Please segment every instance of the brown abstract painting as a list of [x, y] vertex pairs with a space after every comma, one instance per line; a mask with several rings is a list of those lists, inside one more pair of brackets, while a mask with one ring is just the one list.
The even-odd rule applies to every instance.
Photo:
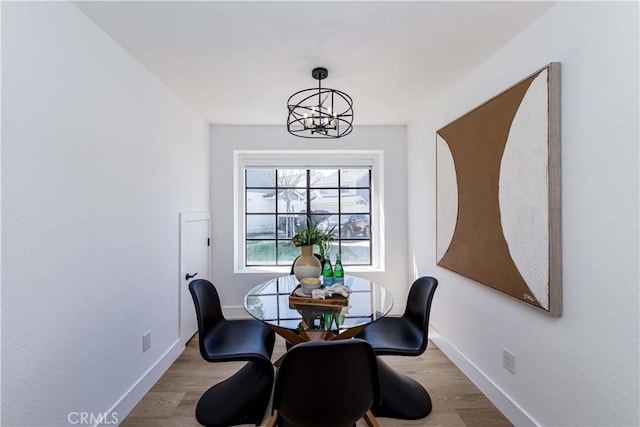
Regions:
[[561, 296], [560, 99], [560, 63], [552, 63], [437, 131], [437, 264], [511, 296], [555, 316], [561, 316]]

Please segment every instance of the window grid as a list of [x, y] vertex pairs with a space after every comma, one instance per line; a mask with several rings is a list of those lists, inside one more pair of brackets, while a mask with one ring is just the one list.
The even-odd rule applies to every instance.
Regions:
[[[308, 219], [314, 222], [314, 217], [321, 216], [327, 216], [338, 215], [337, 234], [333, 242], [333, 246], [338, 248], [337, 253], [343, 253], [343, 243], [353, 243], [365, 241], [369, 242], [368, 249], [368, 263], [356, 263], [343, 260], [343, 265], [353, 265], [368, 266], [372, 265], [373, 250], [372, 245], [371, 226], [372, 222], [371, 201], [371, 170], [367, 169], [367, 186], [356, 186], [342, 187], [342, 175], [344, 170], [350, 168], [331, 168], [337, 170], [337, 186], [311, 186], [311, 169], [306, 169], [305, 186], [281, 186], [278, 179], [280, 171], [294, 168], [278, 169], [269, 169], [274, 171], [274, 186], [250, 186], [246, 184], [248, 180], [247, 175], [249, 168], [245, 168], [245, 253], [249, 253], [249, 242], [274, 242], [275, 260], [275, 265], [289, 265], [293, 260], [282, 260], [280, 255], [281, 249], [280, 243], [291, 244], [291, 236], [280, 237], [278, 225], [280, 215], [292, 215], [300, 218], [300, 222], [294, 233], [300, 228], [305, 228]], [[275, 205], [274, 212], [247, 212], [248, 200], [248, 190], [274, 191]], [[256, 238], [248, 237], [248, 217], [262, 215], [274, 216], [275, 236], [271, 238], [264, 237]], [[305, 193], [305, 212], [281, 212], [278, 200], [281, 190], [297, 190]], [[321, 191], [324, 190], [332, 190], [337, 191], [337, 211], [324, 211], [315, 214], [312, 208], [312, 191]], [[368, 219], [368, 234], [357, 237], [352, 235], [348, 237], [343, 236], [342, 218], [352, 215], [366, 215]], [[343, 211], [343, 190], [356, 191], [366, 191], [368, 195], [368, 206], [366, 211]], [[252, 267], [268, 266], [273, 264], [248, 263], [248, 257], [245, 255], [245, 266]]]

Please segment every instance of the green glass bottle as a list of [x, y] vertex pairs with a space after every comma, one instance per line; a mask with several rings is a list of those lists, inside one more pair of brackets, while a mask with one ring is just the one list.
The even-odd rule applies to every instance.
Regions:
[[333, 282], [333, 270], [331, 265], [330, 258], [326, 258], [324, 263], [323, 272], [323, 283], [324, 287], [332, 286]]
[[341, 261], [341, 256], [339, 252], [336, 256], [336, 260], [334, 268], [334, 275], [335, 279], [343, 279], [344, 277], [344, 270]]

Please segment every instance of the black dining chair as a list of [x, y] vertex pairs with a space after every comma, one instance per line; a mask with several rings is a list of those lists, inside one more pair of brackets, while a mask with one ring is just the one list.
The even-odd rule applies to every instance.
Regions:
[[[406, 308], [403, 316], [398, 318], [386, 317], [377, 320], [361, 332], [357, 337], [366, 340], [373, 348], [377, 356], [384, 355], [409, 356], [419, 356], [426, 350], [428, 342], [428, 328], [431, 305], [438, 282], [434, 277], [419, 277], [412, 285], [407, 300]], [[432, 411], [432, 403], [428, 393], [421, 384], [409, 377], [396, 372], [378, 356], [378, 365], [381, 387], [383, 392], [380, 404], [373, 407], [372, 411], [376, 416], [406, 419], [418, 419], [426, 417]]]
[[431, 305], [438, 282], [434, 277], [419, 277], [412, 285], [407, 300], [405, 311], [402, 317], [385, 317], [377, 320], [361, 332], [358, 336], [371, 344], [377, 355], [389, 355], [416, 356], [420, 355], [426, 350], [428, 342], [428, 328]]
[[380, 397], [380, 387], [375, 353], [369, 344], [358, 339], [332, 341], [315, 341], [300, 343], [289, 350], [284, 357], [278, 371], [273, 394], [272, 415], [267, 423], [268, 427], [282, 426], [309, 427], [351, 427], [363, 416], [368, 426], [379, 426], [369, 409], [378, 402]]
[[209, 362], [242, 361], [248, 362], [232, 376], [208, 389], [201, 397], [196, 408], [196, 417], [199, 423], [206, 426], [226, 426], [253, 423], [257, 425], [261, 423], [269, 403], [274, 379], [274, 373], [271, 358], [275, 341], [275, 333], [264, 324], [254, 319], [228, 320], [223, 315], [218, 293], [214, 285], [206, 279], [197, 279], [189, 283], [189, 289], [194, 301], [198, 326], [199, 349], [203, 359]]

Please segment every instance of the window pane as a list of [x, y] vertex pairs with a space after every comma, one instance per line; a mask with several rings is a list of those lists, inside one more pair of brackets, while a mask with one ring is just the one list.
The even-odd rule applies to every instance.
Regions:
[[278, 265], [292, 265], [294, 261], [301, 253], [300, 247], [295, 247], [289, 239], [288, 241], [278, 241]]
[[359, 214], [357, 215], [341, 215], [341, 238], [345, 239], [356, 238], [370, 238], [370, 220], [369, 215], [363, 215]]
[[248, 189], [246, 193], [246, 209], [247, 213], [275, 213], [275, 200], [273, 196], [273, 191], [266, 191], [259, 192], [253, 191]]
[[344, 169], [340, 171], [340, 185], [342, 188], [347, 187], [370, 187], [370, 172], [368, 168], [359, 168], [357, 169]]
[[247, 238], [251, 239], [255, 239], [276, 238], [275, 215], [247, 215]]
[[321, 190], [317, 192], [314, 192], [315, 198], [312, 198], [311, 203], [311, 207], [312, 213], [338, 213], [338, 189], [334, 190]]
[[343, 240], [341, 243], [341, 257], [343, 264], [348, 265], [371, 264], [370, 249], [370, 240], [354, 241], [347, 241]]
[[246, 169], [246, 187], [275, 187], [275, 169]]
[[274, 241], [247, 241], [246, 265], [275, 265], [275, 260], [276, 254]]
[[340, 193], [341, 212], [346, 213], [370, 213], [370, 189], [342, 189]]
[[277, 198], [278, 208], [278, 212], [283, 213], [289, 213], [300, 212], [306, 208], [306, 193], [304, 189], [297, 189], [291, 188], [289, 189], [283, 189], [278, 191]]
[[306, 179], [306, 169], [278, 169], [277, 171], [278, 187], [287, 188], [297, 187], [298, 188], [302, 187], [303, 188], [307, 186]]
[[324, 231], [322, 232], [327, 232], [333, 228], [333, 234], [336, 239], [339, 237], [338, 215], [330, 215], [319, 222], [317, 226], [319, 230]]
[[336, 188], [338, 187], [338, 169], [314, 169], [310, 171], [311, 177], [311, 188], [325, 187]]
[[328, 226], [328, 222], [327, 219], [331, 216], [327, 214], [319, 214], [317, 215], [311, 215], [311, 223], [315, 225], [317, 229], [323, 232], [329, 231], [330, 227]]
[[278, 215], [278, 221], [277, 225], [278, 231], [278, 238], [282, 238], [289, 239], [293, 237], [297, 232], [300, 227], [300, 217], [296, 214], [292, 214], [290, 215]]

